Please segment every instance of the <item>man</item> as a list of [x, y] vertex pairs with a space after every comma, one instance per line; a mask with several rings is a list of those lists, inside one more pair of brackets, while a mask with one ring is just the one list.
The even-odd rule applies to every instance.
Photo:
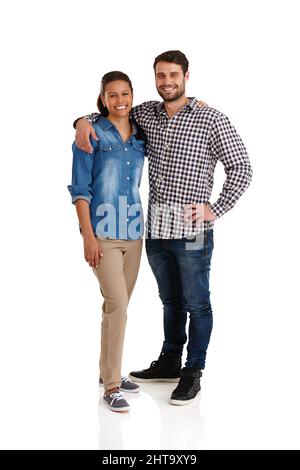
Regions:
[[[210, 265], [213, 248], [213, 222], [232, 207], [251, 182], [252, 171], [246, 150], [241, 139], [227, 117], [222, 113], [210, 107], [198, 107], [196, 98], [187, 98], [185, 92], [185, 85], [189, 77], [187, 57], [180, 51], [167, 51], [156, 57], [154, 64], [156, 87], [164, 102], [146, 102], [133, 108], [132, 114], [145, 133], [148, 141], [147, 152], [149, 159], [149, 204], [148, 208], [146, 249], [149, 263], [156, 278], [164, 310], [164, 331], [165, 337], [159, 358], [151, 363], [148, 369], [132, 372], [128, 377], [137, 382], [179, 382], [173, 393], [169, 402], [176, 405], [184, 405], [193, 402], [200, 390], [200, 379], [205, 365], [206, 355], [212, 328], [212, 310], [210, 301], [209, 280]], [[90, 150], [90, 135], [94, 136], [92, 127], [87, 120], [99, 117], [91, 115], [84, 119], [78, 120], [76, 144], [86, 151]], [[214, 169], [219, 159], [224, 166], [226, 177], [220, 196], [212, 205], [209, 201], [213, 184]], [[187, 311], [190, 315], [186, 366], [181, 369], [181, 359], [183, 347], [187, 340], [186, 331]]]

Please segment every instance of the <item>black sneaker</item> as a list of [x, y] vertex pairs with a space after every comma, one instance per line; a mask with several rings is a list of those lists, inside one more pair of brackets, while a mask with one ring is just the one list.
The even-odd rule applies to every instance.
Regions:
[[149, 368], [144, 370], [131, 372], [128, 377], [131, 380], [138, 382], [165, 382], [176, 383], [179, 381], [181, 368], [181, 357], [173, 357], [164, 355], [160, 355], [158, 360], [152, 362]]
[[181, 372], [180, 380], [176, 388], [173, 392], [169, 403], [175, 405], [184, 405], [192, 403], [195, 399], [201, 388], [200, 384], [200, 380], [202, 373], [200, 369], [183, 368]]

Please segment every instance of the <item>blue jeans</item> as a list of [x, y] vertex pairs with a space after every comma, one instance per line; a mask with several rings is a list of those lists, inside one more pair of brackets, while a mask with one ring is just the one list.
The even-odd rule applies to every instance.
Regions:
[[196, 244], [195, 240], [179, 239], [155, 239], [147, 238], [146, 243], [146, 249], [148, 260], [157, 282], [159, 291], [159, 295], [162, 301], [164, 310], [164, 331], [165, 337], [161, 353], [171, 356], [181, 356], [187, 338], [186, 331], [187, 313], [191, 314], [190, 318], [188, 335], [187, 358], [185, 366], [191, 368], [204, 369], [207, 349], [209, 342], [213, 324], [209, 285], [209, 275], [211, 259], [213, 248], [213, 229], [204, 232], [204, 241]]

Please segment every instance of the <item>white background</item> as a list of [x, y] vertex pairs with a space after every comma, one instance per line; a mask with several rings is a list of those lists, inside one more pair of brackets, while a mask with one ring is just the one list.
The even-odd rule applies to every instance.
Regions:
[[[299, 352], [299, 164], [299, 18], [296, 1], [252, 0], [146, 2], [136, 1], [11, 1], [0, 9], [1, 58], [1, 236], [0, 415], [0, 447], [6, 449], [136, 449], [254, 449], [299, 448]], [[110, 70], [121, 69], [132, 78], [136, 103], [157, 98], [152, 67], [155, 56], [168, 49], [181, 49], [190, 60], [190, 79], [187, 94], [203, 100], [228, 115], [247, 146], [254, 171], [252, 184], [233, 210], [216, 222], [211, 278], [214, 325], [199, 403], [187, 407], [172, 407], [166, 403], [173, 386], [146, 386], [138, 398], [131, 399], [131, 412], [118, 417], [103, 406], [97, 387], [101, 298], [96, 279], [85, 262], [75, 212], [67, 189], [71, 176], [71, 146], [74, 136], [72, 122], [78, 116], [95, 110], [101, 76]], [[124, 356], [124, 373], [146, 367], [159, 355], [162, 339], [162, 310], [153, 276], [143, 253], [141, 269], [130, 307]], [[222, 166], [217, 171], [212, 203], [216, 200], [224, 178]], [[145, 166], [141, 191], [145, 208], [147, 197], [147, 170]]]

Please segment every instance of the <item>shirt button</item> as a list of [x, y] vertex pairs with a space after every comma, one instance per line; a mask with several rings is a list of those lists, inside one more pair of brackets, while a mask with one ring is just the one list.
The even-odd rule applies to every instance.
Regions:
[[109, 150], [112, 150], [111, 146], [110, 148], [109, 146]]
[[128, 203], [127, 206], [128, 209], [130, 207]]
[[126, 218], [127, 222], [129, 221], [128, 217], [127, 220]]
[[129, 180], [131, 178], [127, 176], [127, 180]]
[[127, 161], [127, 165], [131, 164], [129, 163], [131, 162]]
[[125, 148], [124, 150], [127, 151], [129, 149]]

